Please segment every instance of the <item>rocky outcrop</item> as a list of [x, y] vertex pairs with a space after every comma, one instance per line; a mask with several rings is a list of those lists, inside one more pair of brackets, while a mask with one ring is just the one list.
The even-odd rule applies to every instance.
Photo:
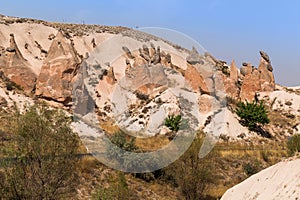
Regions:
[[272, 74], [273, 68], [271, 62], [268, 55], [264, 52], [260, 51], [261, 56], [260, 63], [258, 69], [260, 73], [260, 82], [262, 91], [274, 91], [275, 87], [275, 82], [273, 72]]
[[[72, 81], [76, 73], [78, 66], [81, 62], [74, 48], [81, 54], [88, 53], [99, 45], [107, 35], [101, 36], [97, 34], [104, 32], [111, 33], [118, 33], [122, 30], [128, 30], [120, 27], [108, 29], [108, 27], [94, 26], [59, 24], [52, 24], [40, 21], [30, 21], [30, 23], [36, 23], [42, 26], [49, 27], [43, 33], [44, 37], [38, 35], [32, 29], [26, 33], [26, 37], [19, 40], [20, 50], [17, 46], [12, 35], [11, 44], [9, 48], [5, 42], [1, 42], [0, 53], [0, 65], [6, 76], [19, 85], [27, 92], [34, 90], [36, 79], [36, 75], [39, 74], [36, 86], [36, 95], [54, 100], [58, 102], [64, 102], [71, 97]], [[273, 71], [270, 58], [265, 52], [260, 51], [261, 59], [258, 69], [248, 63], [244, 63], [239, 73], [239, 71], [233, 61], [229, 67], [224, 61], [219, 60], [209, 53], [200, 55], [194, 47], [190, 52], [184, 49], [180, 49], [175, 55], [172, 49], [166, 49], [163, 43], [159, 43], [156, 39], [152, 41], [145, 38], [146, 34], [143, 38], [144, 43], [139, 45], [140, 48], [130, 49], [128, 47], [133, 48], [131, 44], [127, 46], [120, 45], [124, 53], [121, 58], [127, 59], [126, 66], [119, 67], [120, 63], [116, 63], [103, 74], [105, 85], [114, 85], [117, 81], [114, 79], [120, 79], [125, 75], [130, 75], [130, 71], [137, 67], [146, 65], [150, 69], [152, 66], [161, 65], [170, 71], [165, 72], [170, 73], [175, 70], [183, 75], [186, 83], [190, 85], [193, 91], [202, 94], [212, 94], [216, 84], [215, 72], [218, 72], [219, 84], [220, 88], [224, 89], [228, 96], [235, 99], [252, 100], [256, 92], [267, 91], [273, 91], [275, 86]], [[141, 92], [150, 93], [161, 86], [153, 84], [147, 84], [140, 88]], [[29, 23], [28, 19], [10, 19], [7, 27], [16, 22]], [[122, 33], [122, 35], [134, 38], [137, 36], [133, 30], [133, 35]], [[6, 25], [6, 18], [0, 17], [0, 25], [2, 20]], [[116, 77], [110, 76], [115, 68]], [[1, 41], [7, 40], [1, 33]], [[63, 30], [55, 36], [58, 29]], [[182, 54], [186, 59], [182, 60]], [[125, 74], [122, 68], [126, 69]], [[75, 47], [73, 47], [73, 40]], [[257, 77], [257, 70], [259, 74]]]
[[14, 35], [10, 33], [10, 46], [6, 48], [6, 52], [2, 52], [0, 55], [0, 70], [2, 70], [3, 71], [5, 76], [9, 78], [10, 80], [18, 85], [27, 93], [31, 93], [34, 89], [36, 80], [36, 76], [33, 72], [30, 67], [30, 65], [21, 53], [15, 41]]
[[242, 82], [241, 90], [240, 95], [241, 100], [246, 100], [250, 101], [254, 100], [256, 93], [261, 92], [270, 92], [274, 91], [275, 87], [275, 82], [273, 72], [273, 67], [271, 66], [271, 62], [269, 56], [264, 52], [260, 51], [261, 57], [260, 59], [260, 63], [258, 69], [257, 69], [253, 67], [249, 64], [247, 66], [243, 66], [241, 69], [241, 73], [243, 81]]
[[235, 82], [239, 81], [238, 80], [238, 78], [239, 74], [238, 69], [234, 60], [233, 60], [230, 66], [230, 79]]
[[[168, 60], [162, 60], [161, 58], [166, 56], [161, 55], [160, 48], [158, 45], [155, 49], [154, 43], [150, 43], [150, 48], [144, 44], [139, 50], [138, 55], [134, 56], [132, 52], [128, 48], [123, 46], [122, 48], [125, 53], [126, 58], [125, 65], [126, 63], [125, 79], [133, 88], [137, 92], [143, 95], [148, 95], [152, 96], [160, 92], [164, 91], [167, 87], [167, 82], [166, 75], [163, 69], [165, 63], [171, 64], [171, 58]], [[133, 65], [130, 64], [130, 60], [133, 60]]]
[[72, 82], [77, 72], [79, 66], [81, 62], [71, 42], [66, 39], [61, 31], [56, 35], [56, 36], [52, 43], [50, 48], [48, 52], [48, 56], [44, 62], [36, 84], [36, 95], [46, 98], [52, 99], [59, 102], [66, 102], [70, 100], [72, 91]]
[[238, 79], [239, 75], [238, 70], [234, 61], [233, 60], [230, 66], [230, 69], [228, 75], [227, 73], [225, 74], [223, 73], [218, 76], [223, 78], [223, 86], [227, 96], [233, 99], [237, 99], [239, 98], [239, 94], [240, 90], [238, 86]]

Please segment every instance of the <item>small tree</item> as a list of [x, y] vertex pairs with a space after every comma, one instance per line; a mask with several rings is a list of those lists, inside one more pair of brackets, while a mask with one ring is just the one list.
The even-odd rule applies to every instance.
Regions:
[[268, 117], [267, 111], [262, 101], [258, 103], [259, 102], [255, 102], [249, 103], [247, 100], [246, 103], [242, 102], [238, 103], [236, 110], [236, 114], [241, 118], [242, 123], [246, 125], [251, 131], [255, 130], [257, 128], [258, 124], [263, 124], [261, 125], [268, 124], [270, 121]]
[[14, 134], [13, 149], [9, 156], [15, 159], [9, 163], [8, 162], [0, 181], [0, 192], [0, 196], [6, 199], [56, 199], [69, 198], [75, 194], [75, 188], [78, 182], [77, 172], [78, 160], [76, 156], [79, 148], [79, 139], [77, 135], [73, 133], [69, 126], [71, 119], [65, 116], [62, 111], [50, 110], [44, 106], [33, 106], [23, 115], [18, 115], [16, 121], [16, 126], [13, 130]]

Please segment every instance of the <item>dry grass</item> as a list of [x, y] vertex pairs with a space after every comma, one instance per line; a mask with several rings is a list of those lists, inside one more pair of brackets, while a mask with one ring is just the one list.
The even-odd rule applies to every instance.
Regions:
[[115, 123], [113, 120], [109, 120], [103, 121], [104, 120], [99, 120], [100, 126], [105, 132], [106, 133], [111, 135], [119, 131], [120, 129]]
[[160, 149], [165, 146], [169, 144], [169, 139], [164, 136], [159, 135], [157, 136], [156, 136], [148, 138], [136, 138], [135, 142], [136, 146], [140, 148], [143, 151], [154, 151]]
[[280, 162], [283, 158], [287, 157], [287, 152], [284, 143], [279, 143], [275, 141], [269, 140], [265, 140], [263, 144], [252, 144], [240, 142], [228, 143], [218, 143], [213, 150], [218, 152], [217, 157], [213, 158], [215, 163], [213, 167], [217, 176], [215, 183], [209, 186], [206, 192], [209, 196], [217, 199], [221, 197], [226, 190], [243, 181], [248, 177], [244, 168], [244, 164], [250, 163], [250, 165], [256, 166], [259, 171], [270, 166]]

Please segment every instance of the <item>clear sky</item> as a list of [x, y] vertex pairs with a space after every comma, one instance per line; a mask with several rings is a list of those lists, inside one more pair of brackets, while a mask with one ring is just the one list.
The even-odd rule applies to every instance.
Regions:
[[242, 62], [250, 62], [257, 66], [260, 58], [259, 49], [268, 53], [271, 59], [274, 70], [276, 82], [283, 85], [292, 86], [300, 85], [300, 1], [296, 0], [285, 1], [281, 0], [191, 0], [82, 0], [42, 0], [10, 0], [0, 2], [0, 13], [6, 15], [41, 19], [50, 21], [124, 26], [131, 27], [162, 27], [176, 30], [186, 34], [198, 41], [207, 50], [217, 57], [230, 63], [233, 58], [240, 67]]

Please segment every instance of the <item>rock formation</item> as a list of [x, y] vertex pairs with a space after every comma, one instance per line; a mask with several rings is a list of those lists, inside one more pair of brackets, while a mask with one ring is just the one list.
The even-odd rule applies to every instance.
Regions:
[[[146, 42], [139, 46], [139, 51], [134, 50], [122, 45], [124, 66], [119, 66], [122, 61], [107, 68], [105, 72], [99, 78], [103, 87], [112, 87], [121, 79], [123, 75], [129, 78], [139, 76], [136, 80], [143, 82], [141, 78], [143, 73], [156, 74], [151, 71], [154, 66], [162, 66], [168, 71], [163, 71], [167, 77], [169, 73], [176, 71], [183, 75], [183, 79], [197, 95], [202, 94], [207, 94], [212, 95], [219, 89], [225, 91], [228, 97], [238, 100], [253, 100], [256, 93], [273, 91], [275, 87], [274, 76], [270, 58], [265, 52], [260, 51], [261, 60], [257, 69], [249, 63], [244, 63], [239, 71], [234, 61], [229, 66], [223, 61], [219, 60], [208, 53], [200, 55], [194, 47], [191, 51], [181, 49], [178, 53], [180, 58], [183, 54], [186, 59], [179, 62], [176, 54], [169, 49], [165, 48], [165, 44], [161, 43], [157, 40], [143, 40]], [[36, 89], [36, 96], [52, 99], [58, 102], [65, 103], [70, 99], [72, 92], [72, 83], [76, 74], [81, 61], [77, 55], [76, 50], [82, 55], [86, 52], [91, 53], [92, 47], [96, 48], [106, 36], [101, 36], [97, 34], [108, 29], [99, 30], [97, 27], [90, 30], [85, 30], [84, 26], [77, 28], [66, 25], [47, 29], [47, 34], [43, 33], [46, 44], [42, 37], [38, 38], [34, 37], [34, 31], [30, 30], [30, 36], [20, 44], [23, 47], [19, 50], [12, 34], [11, 43], [8, 48], [5, 43], [1, 43], [0, 52], [0, 66], [5, 75], [28, 92]], [[137, 90], [142, 93], [149, 94], [162, 88], [160, 84], [146, 84]], [[35, 54], [30, 53], [33, 47], [45, 55], [37, 58]], [[91, 34], [88, 38], [86, 34], [80, 33], [86, 31]], [[98, 85], [99, 81], [95, 79], [92, 84]], [[36, 74], [39, 74], [35, 88]], [[111, 33], [117, 33], [114, 31], [107, 31]], [[104, 71], [103, 65], [99, 67]], [[60, 28], [62, 30], [55, 35]], [[138, 72], [137, 67], [141, 67]], [[4, 38], [2, 33], [1, 39]], [[32, 65], [36, 63], [40, 65]], [[152, 77], [159, 78], [154, 75]]]
[[123, 46], [122, 48], [126, 55], [129, 59], [134, 59], [134, 57], [131, 52], [127, 47]]
[[18, 85], [27, 93], [29, 93], [34, 89], [36, 80], [36, 76], [33, 72], [30, 67], [30, 65], [21, 53], [15, 41], [14, 35], [10, 33], [10, 46], [6, 48], [6, 52], [1, 53], [0, 58], [0, 70], [2, 70], [3, 71], [5, 76], [9, 78], [10, 80]]
[[238, 69], [234, 60], [233, 60], [230, 66], [230, 79], [235, 82], [239, 81], [238, 80], [238, 76], [239, 74]]
[[260, 63], [258, 69], [260, 73], [260, 82], [262, 91], [274, 91], [275, 87], [275, 82], [273, 72], [272, 74], [273, 68], [271, 62], [268, 55], [264, 52], [260, 51], [261, 56]]
[[75, 50], [71, 43], [64, 37], [61, 31], [56, 35], [48, 52], [48, 56], [44, 62], [39, 76], [37, 81], [36, 88], [36, 95], [39, 96], [55, 100], [59, 102], [65, 102], [70, 100], [72, 91], [72, 83], [73, 79], [76, 74], [80, 61]]
[[239, 78], [238, 68], [237, 68], [235, 63], [234, 60], [233, 60], [230, 66], [229, 74], [224, 74], [220, 75], [223, 79], [223, 83], [224, 91], [225, 91], [227, 96], [233, 99], [238, 99], [239, 97], [238, 76]]
[[274, 91], [275, 87], [274, 75], [272, 74], [273, 69], [271, 65], [271, 62], [268, 55], [264, 52], [260, 51], [261, 58], [260, 59], [260, 63], [258, 69], [254, 68], [249, 64], [247, 66], [243, 66], [241, 69], [241, 73], [243, 81], [242, 83], [240, 95], [241, 100], [244, 100], [253, 101], [256, 93], [259, 92], [270, 92]]
[[190, 64], [187, 64], [187, 68], [185, 72], [185, 79], [186, 81], [191, 87], [195, 92], [205, 93], [209, 93], [209, 87], [206, 82], [202, 75], [200, 70], [196, 70], [198, 69], [194, 66]]
[[240, 97], [242, 101], [246, 100], [251, 101], [253, 101], [256, 93], [260, 91], [261, 91], [260, 76], [259, 70], [255, 69], [250, 73], [248, 74], [244, 77], [243, 82], [241, 88]]

